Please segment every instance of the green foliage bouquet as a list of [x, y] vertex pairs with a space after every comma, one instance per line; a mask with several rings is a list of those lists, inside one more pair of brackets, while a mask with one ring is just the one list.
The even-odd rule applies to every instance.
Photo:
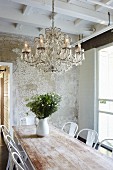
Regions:
[[58, 94], [52, 93], [46, 93], [48, 94], [36, 95], [27, 100], [29, 102], [25, 105], [30, 108], [30, 112], [31, 110], [34, 114], [35, 112], [36, 117], [40, 119], [43, 119], [50, 116], [53, 113], [57, 111], [60, 100], [61, 102], [61, 98]]

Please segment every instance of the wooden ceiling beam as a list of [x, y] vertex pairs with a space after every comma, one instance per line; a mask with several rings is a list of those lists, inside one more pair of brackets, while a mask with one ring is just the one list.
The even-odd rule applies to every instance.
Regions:
[[30, 15], [32, 12], [32, 7], [30, 6], [24, 5], [23, 11], [23, 15]]
[[[100, 23], [104, 23], [106, 26], [108, 23], [108, 17], [107, 15], [100, 12], [100, 13], [94, 10], [92, 10], [78, 6], [74, 4], [69, 3], [58, 0], [55, 3], [55, 12], [59, 14], [62, 14], [67, 16], [74, 17], [87, 20], [93, 22]], [[44, 10], [48, 10], [51, 11], [51, 1], [49, 0], [44, 1], [40, 0], [28, 0], [30, 1], [22, 0], [11, 0], [11, 1], [26, 5], [28, 5], [32, 7], [39, 8]], [[113, 18], [113, 16], [112, 18], [111, 21]]]
[[[110, 6], [111, 4], [112, 2], [113, 4], [113, 0], [103, 0], [102, 2], [105, 4]], [[100, 5], [96, 5], [96, 11], [103, 11], [101, 10], [105, 7], [101, 5]], [[107, 6], [106, 7], [107, 9]]]
[[81, 19], [76, 19], [74, 22], [75, 27], [79, 26], [83, 20]]
[[8, 26], [4, 25], [0, 23], [0, 32], [5, 33], [15, 34], [20, 35], [31, 36], [32, 37], [39, 36], [40, 33], [38, 29], [34, 28], [32, 28], [32, 29], [26, 26], [23, 26], [22, 29], [15, 28], [14, 24], [10, 25], [12, 24], [9, 25], [8, 23]]
[[86, 1], [94, 4], [99, 5], [106, 8], [113, 9], [113, 6], [111, 6], [106, 3], [101, 2], [93, 0], [86, 0]]
[[[12, 23], [16, 23], [24, 25], [28, 27], [32, 27], [39, 28], [37, 27], [44, 28], [51, 27], [51, 21], [49, 17], [49, 16], [38, 14], [37, 16], [34, 14], [28, 16], [23, 15], [20, 11], [13, 8], [11, 9], [12, 8], [7, 8], [7, 14], [5, 11], [2, 6], [1, 8], [0, 6], [0, 18], [3, 20], [7, 22], [7, 21]], [[91, 33], [90, 28], [83, 28], [75, 29], [74, 23], [71, 21], [61, 20], [59, 19], [55, 21], [55, 26], [59, 28], [61, 28], [62, 32], [73, 34], [82, 34], [84, 32], [85, 35], [90, 35]]]

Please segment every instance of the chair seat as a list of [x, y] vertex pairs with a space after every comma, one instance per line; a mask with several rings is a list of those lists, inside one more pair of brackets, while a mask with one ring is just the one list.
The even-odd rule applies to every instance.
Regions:
[[[103, 153], [108, 155], [113, 158], [113, 139], [110, 138], [108, 138], [101, 141], [100, 144], [99, 143], [98, 150]], [[101, 148], [105, 148], [105, 146], [107, 146], [109, 150], [109, 151], [108, 150], [106, 150], [107, 152], [105, 152], [105, 149], [104, 152], [101, 151]], [[112, 151], [110, 152], [110, 151]]]

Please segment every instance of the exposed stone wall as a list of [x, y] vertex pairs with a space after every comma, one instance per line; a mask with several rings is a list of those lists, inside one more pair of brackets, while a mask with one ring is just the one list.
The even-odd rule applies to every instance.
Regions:
[[38, 69], [32, 67], [20, 61], [20, 56], [13, 52], [12, 50], [16, 48], [22, 49], [23, 44], [26, 38], [31, 43], [33, 39], [28, 37], [4, 34], [0, 33], [0, 61], [5, 62], [12, 62], [14, 66], [13, 71], [13, 104], [14, 124], [18, 123], [20, 117], [25, 116], [25, 114], [28, 108], [25, 107], [25, 98], [26, 98], [33, 95], [38, 93], [39, 94], [50, 92], [55, 92], [61, 95], [62, 96], [62, 100], [60, 104], [60, 106], [57, 112], [52, 115], [50, 120], [51, 120], [54, 125], [60, 128], [66, 121], [77, 121], [78, 111], [79, 106], [78, 105], [78, 93], [79, 79], [78, 81], [79, 73], [79, 68], [77, 67], [73, 67], [72, 69], [65, 73], [60, 74], [58, 73], [43, 73], [38, 71]]

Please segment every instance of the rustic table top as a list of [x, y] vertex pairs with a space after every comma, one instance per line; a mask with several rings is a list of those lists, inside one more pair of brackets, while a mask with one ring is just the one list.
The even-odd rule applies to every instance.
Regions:
[[96, 150], [90, 147], [74, 138], [69, 136], [69, 135], [62, 132], [58, 129], [52, 126], [50, 126], [50, 133], [48, 136], [44, 137], [38, 137], [36, 134], [36, 127], [34, 126], [19, 126], [17, 127], [13, 127], [14, 131], [14, 134], [18, 139], [22, 146], [26, 152], [34, 167], [34, 169], [39, 170], [113, 170], [113, 159], [101, 154]]

